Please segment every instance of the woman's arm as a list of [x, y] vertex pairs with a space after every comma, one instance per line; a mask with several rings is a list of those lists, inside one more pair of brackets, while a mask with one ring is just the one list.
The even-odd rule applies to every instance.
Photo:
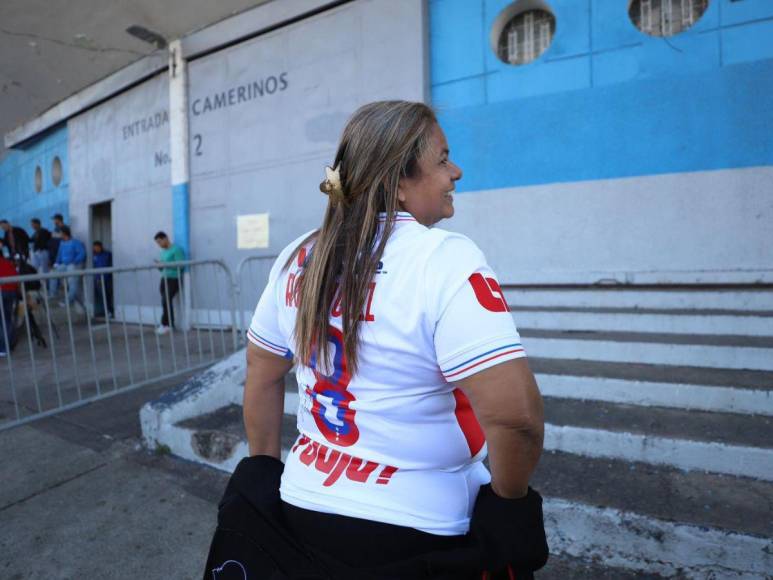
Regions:
[[496, 365], [462, 380], [457, 383], [467, 395], [484, 432], [488, 446], [489, 461], [492, 477], [492, 489], [498, 496], [506, 498], [516, 498], [525, 496], [528, 490], [528, 483], [541, 455], [544, 433], [543, 403], [537, 384], [525, 358], [520, 358]]
[[284, 401], [284, 377], [292, 366], [292, 361], [269, 352], [250, 343], [247, 348], [247, 372], [244, 391], [243, 411], [250, 456], [259, 455], [269, 455], [279, 459], [281, 450], [281, 429]]

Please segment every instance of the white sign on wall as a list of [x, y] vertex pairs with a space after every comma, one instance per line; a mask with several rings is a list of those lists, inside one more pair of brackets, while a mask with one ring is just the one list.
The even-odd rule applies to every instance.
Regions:
[[258, 213], [260, 214], [241, 215], [237, 216], [237, 249], [248, 249], [269, 248], [269, 213]]

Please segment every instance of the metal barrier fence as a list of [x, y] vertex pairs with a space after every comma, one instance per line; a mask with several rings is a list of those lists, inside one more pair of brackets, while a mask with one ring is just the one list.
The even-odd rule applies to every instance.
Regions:
[[236, 272], [235, 288], [238, 313], [239, 336], [242, 341], [246, 341], [246, 331], [251, 321], [254, 310], [268, 280], [271, 268], [278, 256], [248, 256], [239, 263]]
[[[104, 268], [0, 278], [0, 286], [15, 285], [15, 290], [3, 290], [0, 312], [0, 350], [7, 353], [0, 361], [0, 431], [5, 429], [140, 386], [205, 367], [241, 348], [255, 307], [265, 287], [277, 256], [250, 256], [239, 262], [235, 278], [225, 263], [218, 260], [165, 263], [162, 269], [159, 265], [123, 268]], [[619, 289], [633, 290], [769, 288], [773, 285], [769, 270], [748, 282], [749, 274], [729, 273], [695, 282], [693, 273], [669, 274], [673, 281], [668, 285], [646, 273], [593, 274], [594, 279], [578, 282], [559, 278], [538, 284], [501, 284], [503, 292], [528, 292]], [[168, 329], [158, 328], [167, 317]]]
[[0, 430], [24, 423], [146, 384], [207, 366], [239, 348], [236, 292], [232, 273], [223, 261], [184, 261], [154, 266], [89, 269], [2, 278], [0, 286], [16, 288], [3, 290], [0, 312], [0, 351], [6, 354], [0, 361]]

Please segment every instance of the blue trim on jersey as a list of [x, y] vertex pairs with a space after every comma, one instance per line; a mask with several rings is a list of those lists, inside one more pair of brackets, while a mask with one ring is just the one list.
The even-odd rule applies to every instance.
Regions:
[[[261, 344], [261, 345], [268, 350], [275, 350], [280, 356], [287, 357], [288, 353], [292, 354], [286, 347], [280, 346], [264, 338], [258, 334], [250, 328], [248, 328], [247, 333], [249, 337], [254, 339]], [[292, 356], [289, 357], [291, 360]]]
[[451, 368], [444, 370], [440, 370], [445, 374], [449, 373], [478, 359], [493, 353], [506, 349], [516, 347], [522, 347], [522, 343], [514, 343], [498, 347], [493, 349], [475, 356], [470, 359]]
[[284, 351], [288, 349], [287, 348], [272, 342], [268, 340], [264, 337], [260, 335], [253, 330], [249, 329], [250, 332], [258, 338], [262, 340], [272, 346], [276, 347], [276, 348]]

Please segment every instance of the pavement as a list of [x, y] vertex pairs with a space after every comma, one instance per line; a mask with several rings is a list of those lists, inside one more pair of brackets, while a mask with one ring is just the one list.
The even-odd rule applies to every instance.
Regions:
[[0, 578], [7, 580], [38, 579], [64, 580], [88, 578], [114, 579], [143, 578], [187, 579], [201, 578], [209, 544], [215, 528], [217, 504], [227, 482], [228, 474], [170, 456], [162, 451], [144, 450], [140, 444], [139, 408], [188, 377], [184, 376], [127, 392], [64, 413], [0, 432], [0, 482]]

